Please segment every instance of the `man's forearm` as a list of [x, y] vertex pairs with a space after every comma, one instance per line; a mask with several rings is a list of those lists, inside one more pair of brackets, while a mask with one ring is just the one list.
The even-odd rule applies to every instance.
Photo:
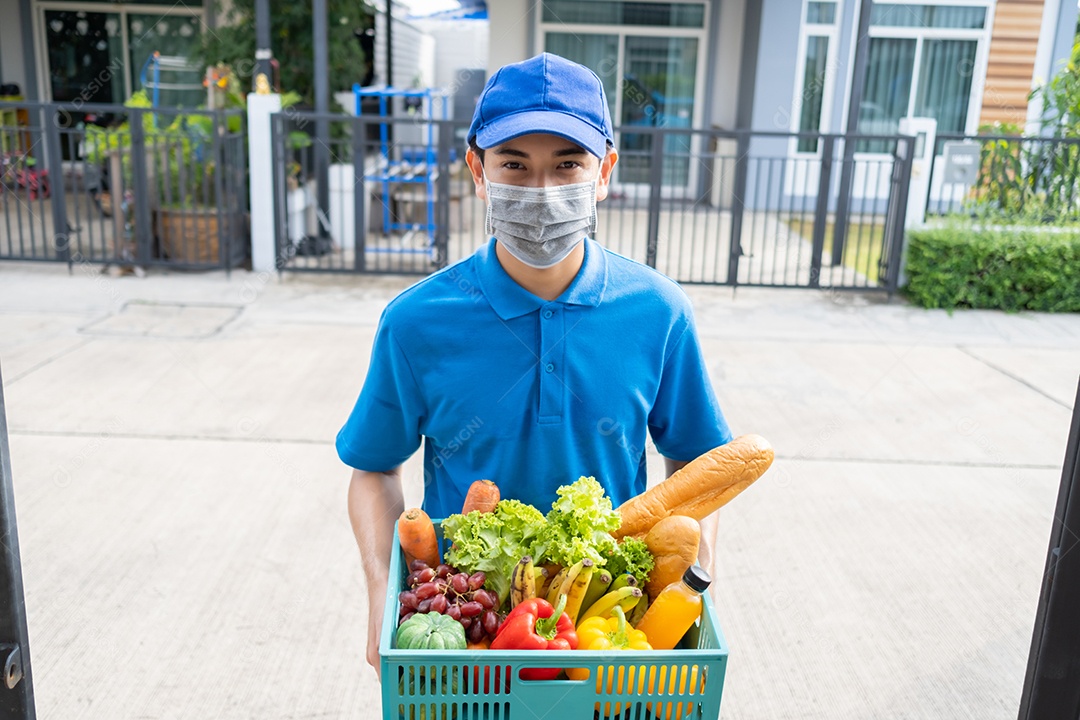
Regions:
[[401, 485], [400, 471], [399, 467], [383, 473], [377, 473], [353, 470], [348, 495], [348, 509], [353, 532], [360, 551], [365, 576], [370, 579], [375, 578], [385, 582], [388, 571], [394, 523], [404, 509], [404, 503]]

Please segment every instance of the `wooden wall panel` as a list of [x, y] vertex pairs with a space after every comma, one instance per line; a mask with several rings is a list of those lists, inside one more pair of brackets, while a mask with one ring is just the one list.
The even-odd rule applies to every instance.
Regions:
[[1044, 8], [1044, 0], [997, 0], [990, 43], [988, 63], [979, 125], [997, 122], [1018, 124], [1022, 127], [1026, 121], [1029, 95], [1033, 78], [1035, 58]]

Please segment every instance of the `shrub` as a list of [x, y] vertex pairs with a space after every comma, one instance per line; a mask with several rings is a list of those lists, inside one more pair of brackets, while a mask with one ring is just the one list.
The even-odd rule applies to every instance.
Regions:
[[907, 272], [910, 279], [905, 292], [913, 302], [926, 308], [981, 308], [1011, 311], [1030, 310], [1056, 312], [1080, 312], [1080, 227], [1049, 230], [1036, 227], [1002, 228], [982, 228], [969, 224], [952, 223], [941, 226], [908, 231]]

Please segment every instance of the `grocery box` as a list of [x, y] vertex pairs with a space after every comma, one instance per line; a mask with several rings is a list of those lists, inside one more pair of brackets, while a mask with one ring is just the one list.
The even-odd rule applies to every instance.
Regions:
[[[669, 720], [716, 719], [719, 715], [728, 651], [711, 599], [705, 593], [703, 615], [675, 650], [642, 652], [550, 651], [541, 652], [481, 650], [443, 651], [395, 649], [393, 642], [398, 620], [398, 595], [404, 587], [407, 570], [395, 527], [380, 645], [383, 719], [392, 720], [580, 720], [618, 718], [625, 720]], [[590, 677], [584, 680], [523, 680], [518, 675], [523, 668], [588, 668]], [[441, 520], [434, 520], [441, 544]]]

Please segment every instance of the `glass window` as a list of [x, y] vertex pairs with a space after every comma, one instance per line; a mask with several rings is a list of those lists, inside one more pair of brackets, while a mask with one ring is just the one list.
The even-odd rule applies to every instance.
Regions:
[[74, 102], [120, 103], [124, 101], [124, 66], [120, 14], [109, 12], [46, 10], [45, 15], [45, 30], [52, 99], [57, 102]]
[[704, 3], [665, 3], [608, 1], [584, 2], [580, 0], [544, 0], [542, 16], [543, 21], [574, 24], [626, 25], [697, 28], [704, 28]]
[[977, 46], [977, 42], [972, 40], [957, 40], [925, 39], [923, 45], [920, 71], [913, 115], [937, 118], [938, 132], [965, 132], [966, 122]]
[[833, 24], [835, 21], [836, 3], [832, 2], [809, 2], [807, 10], [807, 24]]
[[[807, 40], [807, 45], [798, 131], [819, 132], [821, 125], [822, 109], [827, 68], [827, 58], [829, 38], [824, 36], [809, 36]], [[799, 138], [797, 148], [799, 152], [817, 152], [818, 140], [814, 138]]]
[[871, 24], [880, 27], [910, 27], [976, 29], [984, 28], [986, 11], [985, 7], [924, 5], [884, 4], [874, 2], [871, 14]]
[[[158, 86], [157, 104], [168, 107], [196, 107], [207, 104], [207, 96], [202, 84], [202, 72], [186, 58], [199, 40], [201, 27], [199, 18], [194, 16], [128, 13], [129, 43], [133, 90], [145, 89], [150, 97], [154, 100], [154, 87]], [[155, 52], [160, 54], [157, 64], [147, 62]]]
[[[899, 119], [907, 114], [912, 84], [916, 43], [916, 39], [885, 38], [871, 37], [866, 79], [859, 109], [857, 131], [864, 134], [889, 135], [898, 133]], [[858, 148], [859, 152], [887, 152], [889, 145], [888, 141], [860, 141]]]

